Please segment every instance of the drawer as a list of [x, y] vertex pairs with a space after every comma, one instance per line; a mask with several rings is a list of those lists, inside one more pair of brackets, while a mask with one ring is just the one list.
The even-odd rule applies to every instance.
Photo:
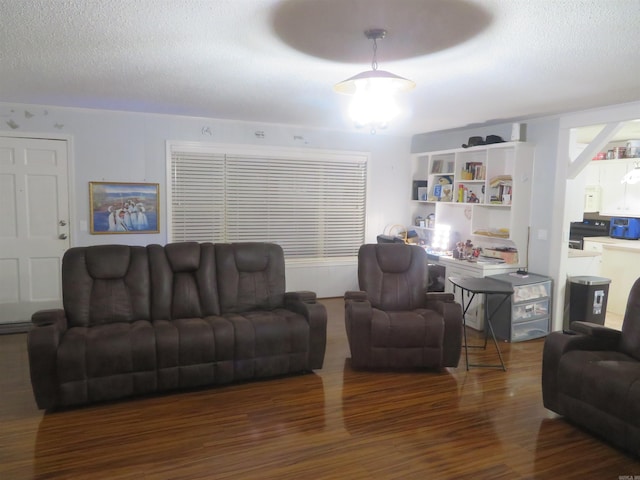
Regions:
[[549, 317], [544, 317], [544, 318], [512, 325], [512, 342], [519, 342], [543, 337], [549, 334]]
[[547, 297], [546, 299], [522, 304], [514, 304], [512, 312], [512, 320], [514, 323], [523, 322], [542, 316], [548, 316], [549, 312], [549, 300]]
[[528, 285], [514, 286], [513, 302], [517, 303], [542, 298], [549, 297], [551, 293], [550, 291], [551, 285], [550, 281]]

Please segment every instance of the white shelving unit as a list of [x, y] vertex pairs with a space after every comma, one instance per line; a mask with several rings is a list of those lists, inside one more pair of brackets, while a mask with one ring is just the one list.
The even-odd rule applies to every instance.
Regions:
[[518, 251], [518, 263], [511, 267], [525, 267], [527, 263], [534, 152], [534, 145], [524, 142], [507, 142], [490, 145], [414, 154], [412, 158], [413, 164], [413, 181], [427, 181], [427, 200], [413, 200], [413, 216], [425, 218], [431, 213], [435, 213], [435, 224], [452, 224], [452, 231], [458, 232], [463, 241], [470, 238], [475, 245], [483, 247], [515, 247]]

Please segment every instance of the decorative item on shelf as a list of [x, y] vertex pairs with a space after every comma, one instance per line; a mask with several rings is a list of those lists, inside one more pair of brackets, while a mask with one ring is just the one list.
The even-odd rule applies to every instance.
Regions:
[[496, 135], [489, 135], [486, 137], [485, 144], [487, 145], [500, 143], [504, 143], [505, 141], [500, 136]]
[[418, 200], [421, 201], [427, 201], [428, 197], [428, 187], [424, 186], [426, 187], [419, 187], [418, 190]]
[[408, 91], [415, 88], [415, 82], [386, 71], [378, 70], [377, 53], [377, 41], [383, 39], [387, 33], [386, 29], [375, 28], [364, 31], [366, 38], [373, 41], [373, 55], [370, 71], [362, 72], [335, 85], [334, 90], [339, 93], [353, 95], [353, 99], [350, 108], [351, 117], [357, 127], [369, 126], [373, 135], [377, 130], [385, 128], [388, 124], [399, 112], [399, 108], [396, 103], [395, 96], [398, 92]]
[[466, 144], [462, 144], [463, 149], [464, 148], [468, 148], [482, 145], [486, 145], [482, 137], [480, 136], [472, 136], [471, 138], [470, 136]]
[[469, 137], [467, 144], [462, 144], [462, 148], [468, 148], [478, 146], [494, 144], [499, 143], [504, 143], [505, 141], [500, 136], [496, 135], [488, 135], [485, 140], [480, 136], [475, 136]]
[[423, 200], [420, 196], [419, 192], [419, 188], [424, 187], [422, 188], [427, 187], [428, 184], [427, 180], [413, 180], [412, 187], [412, 199], [415, 200]]
[[512, 197], [512, 179], [511, 175], [498, 175], [490, 179], [489, 185], [491, 189], [490, 203], [495, 204], [510, 205]]

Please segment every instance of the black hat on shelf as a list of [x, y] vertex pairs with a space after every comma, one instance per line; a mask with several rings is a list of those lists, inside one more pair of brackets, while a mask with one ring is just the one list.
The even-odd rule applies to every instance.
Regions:
[[485, 144], [490, 145], [488, 144], [503, 143], [506, 142], [500, 136], [496, 135], [488, 135], [486, 138]]
[[462, 144], [462, 148], [467, 148], [481, 145], [485, 145], [485, 143], [482, 137], [480, 136], [471, 136], [473, 137], [469, 137], [467, 144]]

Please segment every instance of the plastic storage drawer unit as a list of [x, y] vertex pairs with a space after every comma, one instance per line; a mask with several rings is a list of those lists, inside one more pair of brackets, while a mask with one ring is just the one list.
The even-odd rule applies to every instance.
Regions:
[[[550, 277], [530, 273], [523, 275], [512, 273], [490, 276], [493, 279], [511, 284], [515, 293], [494, 313], [492, 322], [496, 337], [506, 341], [517, 342], [543, 337], [550, 332], [550, 321], [552, 282]], [[499, 300], [489, 297], [489, 307], [490, 311], [497, 307]]]

